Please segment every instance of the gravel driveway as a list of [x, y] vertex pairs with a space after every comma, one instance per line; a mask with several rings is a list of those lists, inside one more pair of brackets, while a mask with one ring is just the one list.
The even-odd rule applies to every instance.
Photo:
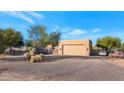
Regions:
[[24, 58], [22, 57], [11, 57], [4, 59], [0, 60], [0, 80], [60, 80], [65, 81], [63, 80], [75, 81], [73, 80], [80, 81], [101, 81], [105, 80], [109, 81], [118, 80], [124, 80], [124, 68], [118, 66], [111, 63], [107, 62], [107, 59], [104, 57], [81, 57], [63, 56], [57, 56], [49, 55], [45, 57], [47, 58], [46, 59], [44, 63], [25, 63]]

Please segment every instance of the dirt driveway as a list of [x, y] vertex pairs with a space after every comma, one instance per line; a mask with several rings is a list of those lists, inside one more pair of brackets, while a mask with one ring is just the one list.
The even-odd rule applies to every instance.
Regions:
[[44, 63], [25, 63], [24, 58], [22, 57], [11, 57], [4, 59], [0, 60], [0, 80], [63, 80], [61, 81], [68, 80], [75, 80], [84, 81], [82, 80], [89, 81], [93, 81], [112, 80], [110, 81], [117, 80], [124, 80], [124, 68], [117, 65], [115, 65], [110, 62], [108, 62], [108, 59], [104, 57], [81, 57], [63, 56], [57, 56], [49, 55], [45, 57], [47, 58], [46, 59]]

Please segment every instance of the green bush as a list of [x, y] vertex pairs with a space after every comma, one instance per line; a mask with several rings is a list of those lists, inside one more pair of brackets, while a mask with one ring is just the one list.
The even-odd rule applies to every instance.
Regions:
[[121, 46], [120, 50], [124, 52], [124, 43], [122, 43]]
[[4, 50], [8, 48], [15, 46], [13, 47], [15, 47], [19, 46], [18, 47], [23, 45], [23, 38], [20, 32], [14, 30], [10, 28], [6, 29], [0, 29], [0, 53], [4, 53]]

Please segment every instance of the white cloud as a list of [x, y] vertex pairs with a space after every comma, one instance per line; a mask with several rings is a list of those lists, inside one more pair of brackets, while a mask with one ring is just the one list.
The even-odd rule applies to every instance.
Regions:
[[77, 36], [82, 35], [87, 33], [87, 31], [86, 30], [78, 29], [74, 29], [69, 33], [68, 34], [72, 36]]
[[100, 28], [96, 28], [92, 30], [94, 33], [100, 32], [102, 30]]
[[26, 12], [25, 13], [34, 17], [35, 18], [43, 18], [44, 16], [36, 12], [30, 11]]
[[103, 33], [99, 33], [95, 34], [97, 33], [89, 34], [86, 35], [82, 38], [88, 38], [93, 41], [93, 44], [96, 44], [96, 40], [99, 38], [102, 38], [106, 36], [118, 37], [123, 41], [124, 41], [123, 37], [124, 37], [123, 31], [119, 31], [117, 32], [110, 32], [106, 33], [102, 32]]
[[13, 17], [17, 18], [22, 19], [30, 23], [34, 23], [34, 21], [30, 18], [23, 12], [19, 12], [11, 11], [6, 11], [8, 12], [3, 12], [3, 13], [12, 17]]
[[[67, 27], [61, 27], [57, 25], [56, 24], [55, 29], [60, 29], [60, 30], [62, 34], [61, 38], [62, 36], [62, 40], [76, 40], [80, 39], [80, 40], [84, 39], [88, 39], [92, 40], [93, 44], [95, 45], [96, 44], [96, 40], [99, 38], [101, 38], [105, 36], [111, 36], [118, 37], [124, 42], [123, 36], [124, 37], [123, 31], [113, 32], [105, 32], [103, 31], [99, 28], [91, 29], [91, 30], [75, 28]], [[99, 32], [101, 33], [96, 33]]]
[[[62, 40], [69, 40], [70, 39], [71, 40], [76, 39], [74, 40], [79, 39], [89, 39], [93, 41], [93, 45], [94, 43], [95, 45], [97, 38], [101, 38], [105, 36], [110, 36], [119, 37], [123, 40], [121, 41], [124, 41], [123, 37], [124, 37], [123, 31], [113, 32], [107, 32], [107, 33], [103, 31], [101, 33], [100, 31], [102, 30], [100, 28], [96, 28], [91, 30], [75, 28], [67, 27], [61, 27], [57, 25], [55, 27], [56, 29], [60, 29], [60, 30], [62, 34]], [[93, 31], [90, 33], [88, 32]], [[100, 32], [100, 33], [96, 33], [99, 32]]]
[[26, 21], [32, 24], [36, 22], [31, 18], [29, 17], [31, 16], [35, 18], [43, 18], [44, 16], [36, 12], [29, 11], [27, 12], [13, 11], [8, 11], [4, 12], [1, 12], [12, 17], [21, 19]]
[[77, 39], [83, 36], [83, 35], [88, 33], [88, 31], [86, 30], [75, 28], [65, 27], [63, 28], [59, 28], [61, 29], [62, 37], [62, 38], [66, 39], [64, 38], [69, 38], [67, 39], [72, 38], [73, 40], [73, 38]]

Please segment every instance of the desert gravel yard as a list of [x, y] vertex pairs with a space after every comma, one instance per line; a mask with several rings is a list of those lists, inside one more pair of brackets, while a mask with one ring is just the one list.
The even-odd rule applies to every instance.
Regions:
[[39, 63], [27, 63], [25, 62], [23, 57], [9, 57], [0, 60], [0, 80], [22, 80], [53, 80], [53, 81], [58, 80], [65, 81], [63, 80], [75, 81], [73, 80], [84, 81], [100, 81], [105, 80], [109, 81], [118, 80], [124, 80], [124, 68], [114, 64], [112, 62], [108, 62], [111, 60], [104, 57], [80, 57], [66, 56], [62, 56], [48, 55], [44, 57], [46, 58], [46, 59], [44, 63], [43, 62]]

